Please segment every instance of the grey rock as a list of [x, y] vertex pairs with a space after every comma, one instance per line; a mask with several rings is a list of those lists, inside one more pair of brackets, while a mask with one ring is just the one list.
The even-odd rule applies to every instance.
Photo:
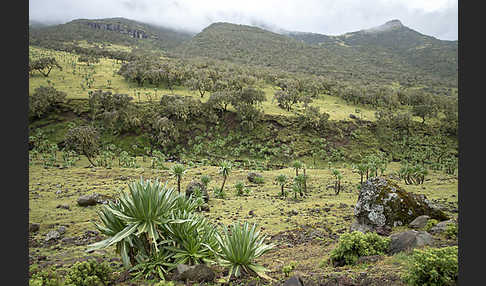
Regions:
[[50, 231], [46, 234], [46, 236], [45, 241], [48, 242], [50, 241], [59, 239], [61, 236], [61, 235], [58, 231], [54, 230]]
[[351, 226], [357, 230], [366, 230], [375, 229], [386, 227], [394, 227], [408, 224], [417, 217], [421, 215], [427, 215], [431, 218], [434, 218], [439, 220], [448, 219], [448, 216], [434, 205], [423, 195], [407, 192], [390, 179], [382, 177], [374, 177], [363, 183], [354, 210], [354, 215], [357, 221]]
[[419, 229], [425, 227], [425, 226], [430, 218], [430, 217], [426, 215], [423, 215], [416, 218], [410, 223], [409, 222], [409, 227], [415, 229]]
[[71, 208], [67, 205], [61, 204], [63, 205], [59, 205], [55, 208], [60, 208], [68, 210]]
[[293, 276], [284, 282], [283, 286], [303, 286], [304, 284], [300, 276]]
[[79, 206], [91, 206], [95, 205], [100, 202], [98, 194], [92, 194], [90, 195], [84, 195], [78, 198], [77, 202]]
[[63, 235], [66, 231], [66, 227], [62, 226], [60, 226], [57, 231], [58, 231], [60, 235]]
[[444, 232], [449, 224], [453, 224], [455, 223], [451, 218], [450, 220], [442, 221], [438, 223], [430, 229], [430, 233], [435, 234], [441, 233]]
[[204, 264], [200, 264], [192, 266], [181, 264], [177, 265], [175, 279], [183, 281], [202, 282], [210, 282], [214, 280], [215, 276], [214, 271]]
[[394, 254], [403, 251], [409, 250], [417, 247], [421, 247], [426, 245], [430, 245], [433, 243], [434, 239], [432, 235], [425, 231], [408, 230], [403, 232], [397, 233], [390, 236], [391, 240], [390, 245], [388, 251], [389, 254]]

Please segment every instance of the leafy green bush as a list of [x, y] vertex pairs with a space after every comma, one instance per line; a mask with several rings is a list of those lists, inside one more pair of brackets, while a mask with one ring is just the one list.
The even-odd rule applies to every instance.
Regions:
[[112, 271], [107, 262], [99, 263], [94, 259], [89, 259], [91, 260], [80, 262], [76, 262], [69, 270], [65, 277], [65, 286], [102, 286], [107, 285], [111, 278]]
[[458, 227], [456, 223], [451, 223], [446, 226], [445, 233], [446, 237], [453, 239], [457, 238], [458, 231]]
[[458, 246], [450, 246], [452, 247], [421, 249], [415, 249], [412, 255], [410, 265], [407, 272], [404, 276], [404, 280], [410, 285], [427, 285], [431, 286], [456, 285], [458, 274]]
[[424, 228], [428, 233], [431, 229], [431, 228], [435, 226], [439, 221], [435, 219], [429, 219], [427, 222], [427, 223]]
[[44, 86], [40, 86], [34, 90], [34, 92], [29, 98], [29, 116], [33, 118], [34, 117], [40, 118], [44, 116], [44, 115], [58, 107], [60, 103], [64, 102], [67, 95], [65, 92], [59, 91], [54, 88], [50, 86], [46, 87]]
[[232, 276], [237, 277], [242, 276], [242, 271], [249, 273], [253, 272], [264, 278], [269, 278], [263, 273], [268, 270], [260, 265], [256, 264], [255, 259], [266, 253], [274, 247], [271, 243], [270, 245], [264, 244], [265, 236], [260, 234], [260, 231], [256, 231], [256, 226], [254, 223], [251, 227], [246, 221], [244, 224], [237, 223], [230, 225], [230, 232], [225, 228], [222, 230], [224, 231], [223, 235], [217, 235], [216, 238], [222, 251], [215, 251], [215, 253], [219, 258], [220, 264], [229, 268], [229, 272], [228, 279]]
[[363, 233], [358, 231], [354, 231], [350, 233], [344, 233], [339, 239], [337, 247], [331, 251], [330, 259], [335, 265], [350, 264], [355, 264], [361, 256], [377, 255], [384, 254], [388, 247], [390, 242], [390, 238], [382, 237], [375, 232]]
[[44, 269], [40, 271], [33, 273], [30, 279], [29, 280], [29, 286], [59, 286], [63, 285], [60, 278], [52, 267], [47, 269]]

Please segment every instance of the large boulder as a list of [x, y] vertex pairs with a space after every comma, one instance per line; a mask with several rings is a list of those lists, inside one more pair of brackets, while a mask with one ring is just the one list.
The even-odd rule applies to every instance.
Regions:
[[424, 195], [407, 192], [391, 180], [383, 177], [375, 177], [363, 182], [354, 211], [354, 222], [352, 223], [350, 231], [358, 230], [363, 232], [370, 231], [375, 231], [378, 229], [389, 228], [402, 225], [406, 225], [413, 221], [418, 216], [425, 215], [438, 220], [448, 219], [448, 216], [442, 211], [431, 203]]
[[425, 231], [408, 230], [403, 232], [397, 233], [390, 236], [391, 239], [388, 251], [389, 254], [394, 254], [403, 251], [409, 250], [414, 248], [432, 244], [434, 240], [433, 236]]
[[202, 182], [196, 180], [192, 180], [188, 185], [185, 192], [186, 196], [186, 197], [190, 197], [194, 192], [197, 189], [199, 189], [202, 193], [204, 201], [206, 204], [209, 200], [209, 195], [207, 190], [205, 186]]

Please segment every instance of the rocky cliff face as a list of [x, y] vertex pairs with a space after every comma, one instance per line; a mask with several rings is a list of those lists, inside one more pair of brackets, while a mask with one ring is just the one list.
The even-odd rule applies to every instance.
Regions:
[[122, 34], [126, 34], [134, 38], [144, 39], [149, 37], [150, 36], [145, 33], [145, 31], [138, 29], [132, 29], [126, 28], [119, 24], [101, 23], [92, 22], [88, 22], [85, 24], [94, 29], [106, 30], [111, 31], [117, 32]]

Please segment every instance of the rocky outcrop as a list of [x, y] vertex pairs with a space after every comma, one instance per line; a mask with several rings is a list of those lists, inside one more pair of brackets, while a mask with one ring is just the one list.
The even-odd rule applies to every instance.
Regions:
[[406, 225], [419, 216], [425, 215], [438, 220], [448, 219], [447, 215], [434, 205], [423, 195], [407, 192], [390, 179], [379, 177], [375, 177], [363, 183], [359, 195], [354, 211], [355, 218], [351, 226], [350, 231], [358, 230], [363, 232], [372, 231], [386, 227], [390, 228], [395, 226]]
[[132, 29], [126, 28], [119, 24], [104, 23], [88, 22], [85, 24], [94, 29], [105, 30], [116, 32], [123, 34], [126, 34], [134, 38], [145, 39], [150, 37], [145, 33], [145, 31], [138, 29]]

